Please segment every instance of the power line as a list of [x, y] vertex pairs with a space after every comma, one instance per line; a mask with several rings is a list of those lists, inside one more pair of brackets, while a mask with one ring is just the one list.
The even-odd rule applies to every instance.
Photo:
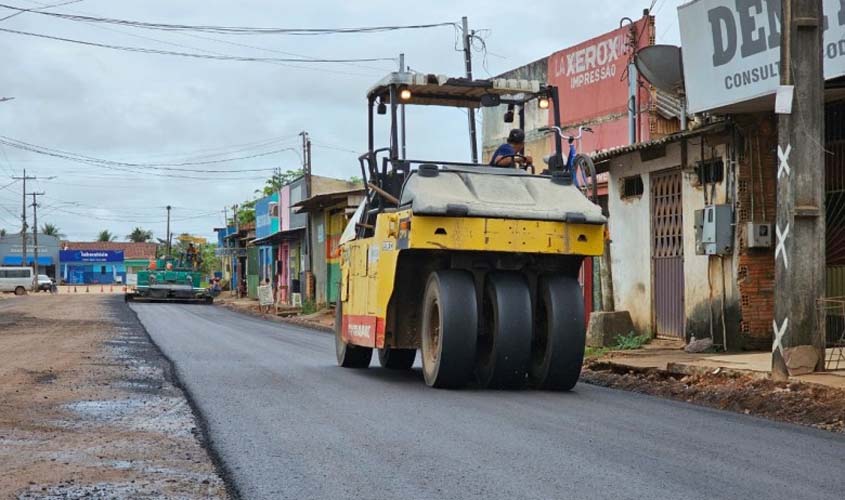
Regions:
[[0, 3], [0, 7], [12, 10], [25, 11], [35, 14], [79, 22], [94, 23], [101, 23], [154, 30], [169, 31], [194, 31], [207, 33], [233, 35], [282, 35], [305, 36], [345, 34], [367, 34], [406, 30], [417, 30], [448, 26], [457, 26], [456, 22], [445, 22], [425, 24], [329, 28], [290, 28], [193, 25], [158, 23], [145, 22], [122, 19], [66, 14], [25, 9]]
[[[221, 52], [194, 46], [128, 32], [124, 30], [116, 29], [96, 23], [85, 23], [92, 27], [132, 37], [168, 45], [180, 47], [218, 55], [228, 55]], [[353, 76], [370, 78], [371, 74], [354, 73], [346, 71], [340, 71], [324, 67], [302, 66], [277, 62], [265, 61], [266, 63], [283, 67], [300, 70], [321, 72]], [[207, 37], [197, 35], [186, 32], [176, 32], [176, 34], [194, 38], [207, 40], [230, 45], [239, 46], [261, 50], [286, 54], [305, 58], [309, 57], [303, 55], [290, 53], [239, 43]], [[46, 3], [34, 0], [26, 0], [26, 1], [48, 7], [50, 6]], [[353, 63], [339, 63], [341, 64], [366, 68], [371, 67]], [[70, 12], [76, 12], [82, 14], [91, 14], [84, 11], [74, 10]]]
[[259, 158], [284, 152], [293, 149], [288, 147], [249, 155], [224, 159], [171, 163], [142, 163], [107, 160], [33, 144], [4, 136], [0, 136], [0, 144], [9, 146], [20, 150], [86, 164], [119, 170], [136, 169], [144, 169], [174, 172], [203, 173], [236, 173], [259, 172], [270, 172], [273, 168], [243, 169], [223, 169], [217, 170], [205, 169], [183, 168], [196, 166], [217, 164]]
[[54, 36], [4, 28], [0, 28], [0, 31], [20, 35], [95, 47], [131, 52], [172, 56], [201, 59], [207, 59], [227, 61], [252, 62], [272, 62], [325, 63], [366, 62], [394, 61], [394, 58], [353, 58], [321, 59], [315, 58], [311, 59], [295, 58], [263, 58], [225, 55], [192, 53], [171, 51], [149, 48], [106, 44]]
[[0, 18], [0, 22], [5, 21], [12, 18], [25, 13], [30, 12], [46, 9], [52, 8], [59, 7], [83, 1], [84, 0], [70, 0], [65, 2], [57, 4], [47, 5], [46, 4], [41, 7], [32, 8], [28, 9], [17, 9], [18, 11], [2, 18]]

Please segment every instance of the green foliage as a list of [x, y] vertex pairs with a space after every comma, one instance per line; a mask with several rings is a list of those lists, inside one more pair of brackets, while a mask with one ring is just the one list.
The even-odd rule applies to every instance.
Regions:
[[2, 228], [0, 228], [0, 237], [2, 237], [6, 236], [6, 230]]
[[130, 234], [126, 236], [126, 240], [136, 243], [144, 243], [148, 242], [153, 239], [153, 234], [151, 230], [146, 230], [136, 226]]
[[239, 224], [243, 225], [251, 223], [255, 221], [255, 207], [257, 200], [253, 200], [242, 203], [238, 210], [238, 220]]
[[45, 235], [54, 236], [60, 238], [66, 236], [61, 233], [58, 227], [52, 224], [46, 223], [42, 226], [41, 233]]
[[348, 179], [348, 182], [358, 185], [363, 185], [363, 178], [359, 176], [353, 176]]
[[262, 196], [268, 196], [279, 190], [284, 186], [296, 180], [304, 175], [304, 171], [301, 169], [296, 169], [288, 170], [284, 172], [276, 173], [269, 179], [265, 183], [264, 187], [260, 190], [255, 191], [256, 194], [262, 194]]
[[633, 330], [626, 335], [621, 335], [616, 338], [616, 344], [615, 349], [620, 350], [633, 350], [642, 348], [642, 346], [648, 343], [651, 339], [650, 334], [637, 335]]
[[600, 347], [598, 348], [589, 346], [585, 348], [585, 359], [599, 358], [610, 352], [610, 349], [606, 347]]
[[103, 230], [99, 233], [97, 241], [100, 242], [111, 242], [116, 240], [118, 238], [114, 234], [107, 230]]
[[315, 313], [319, 310], [317, 305], [315, 301], [309, 300], [304, 300], [302, 304], [301, 311], [301, 315], [307, 315]]

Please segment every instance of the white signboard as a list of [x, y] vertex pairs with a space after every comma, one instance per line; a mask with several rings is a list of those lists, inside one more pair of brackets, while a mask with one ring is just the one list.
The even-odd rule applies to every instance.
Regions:
[[137, 286], [137, 274], [135, 273], [127, 273], [126, 276], [126, 284], [129, 286], [133, 286], [131, 287]]
[[273, 297], [273, 290], [271, 285], [263, 285], [258, 287], [259, 306], [266, 306], [273, 305], [274, 302]]
[[[683, 51], [684, 76], [690, 112], [708, 111], [774, 94], [780, 83], [779, 69], [781, 26], [781, 0], [695, 0], [678, 8], [680, 29]], [[825, 30], [823, 49], [825, 78], [829, 79], [845, 75], [845, 0], [823, 0]]]

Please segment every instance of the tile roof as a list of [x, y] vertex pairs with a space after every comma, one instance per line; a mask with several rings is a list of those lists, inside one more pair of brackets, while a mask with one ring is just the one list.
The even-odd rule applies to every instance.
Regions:
[[63, 241], [61, 247], [62, 249], [75, 250], [99, 250], [124, 251], [124, 259], [144, 259], [155, 258], [158, 244], [153, 243], [115, 242], [73, 242]]

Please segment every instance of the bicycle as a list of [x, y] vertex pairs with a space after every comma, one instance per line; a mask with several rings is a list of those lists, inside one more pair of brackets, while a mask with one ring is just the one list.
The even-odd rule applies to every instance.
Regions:
[[573, 165], [566, 165], [574, 183], [588, 199], [594, 203], [598, 203], [598, 197], [595, 165], [589, 156], [576, 152], [580, 149], [581, 141], [584, 132], [593, 133], [593, 131], [590, 127], [578, 126], [578, 136], [564, 135], [562, 127], [552, 126], [539, 128], [538, 131], [545, 133], [556, 133], [563, 139], [571, 144], [577, 140], [579, 145], [575, 148], [576, 153], [572, 161]]

